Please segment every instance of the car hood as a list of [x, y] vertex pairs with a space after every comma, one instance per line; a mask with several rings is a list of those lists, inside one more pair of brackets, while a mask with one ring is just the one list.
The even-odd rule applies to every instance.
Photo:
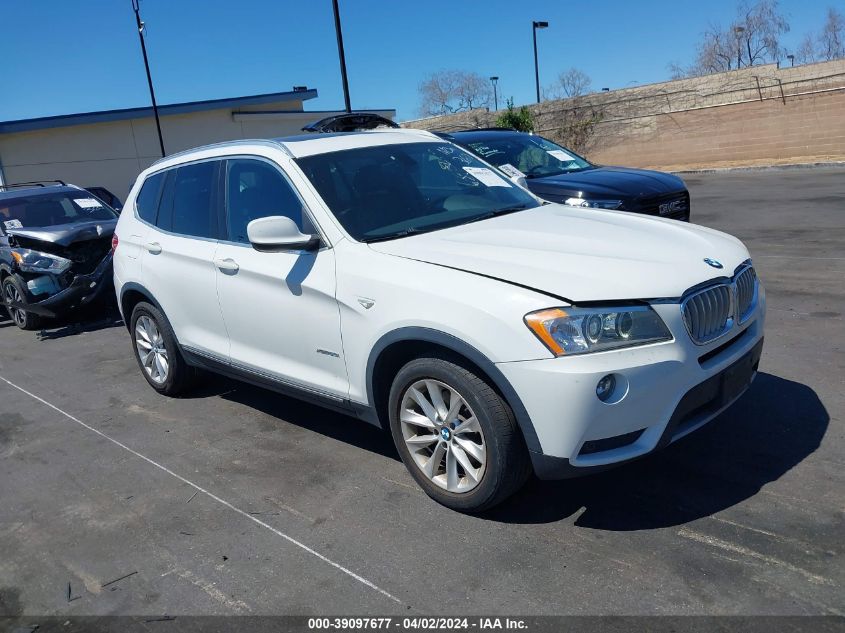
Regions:
[[671, 174], [653, 171], [627, 168], [598, 166], [586, 170], [546, 177], [528, 179], [528, 185], [531, 190], [540, 193], [559, 194], [563, 192], [576, 194], [581, 191], [582, 197], [595, 196], [608, 196], [619, 199], [649, 197], [684, 191], [685, 185], [681, 179]]
[[58, 225], [40, 228], [26, 228], [6, 229], [7, 234], [40, 241], [52, 243], [62, 246], [67, 246], [71, 243], [104, 237], [110, 237], [114, 232], [117, 222], [116, 220], [89, 221]]
[[[620, 212], [576, 208], [557, 204], [548, 204], [536, 208], [469, 224], [369, 245], [378, 252], [471, 272], [524, 286], [574, 302], [607, 301], [680, 297], [687, 289], [712, 279], [728, 276], [750, 255], [739, 239], [714, 230], [686, 223]], [[717, 260], [724, 268], [717, 269], [704, 262], [705, 258]]]

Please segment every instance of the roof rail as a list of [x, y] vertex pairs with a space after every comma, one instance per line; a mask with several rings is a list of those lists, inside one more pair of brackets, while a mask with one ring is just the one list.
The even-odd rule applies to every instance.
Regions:
[[63, 180], [43, 180], [41, 181], [31, 181], [6, 184], [0, 184], [0, 190], [23, 187], [45, 187], [45, 183], [53, 183], [62, 186], [68, 186]]
[[222, 148], [247, 144], [253, 144], [269, 146], [287, 152], [288, 150], [279, 141], [268, 139], [239, 139], [209, 144], [176, 152], [165, 156], [155, 161], [151, 166], [157, 165], [165, 161], [175, 158], [206, 150]]

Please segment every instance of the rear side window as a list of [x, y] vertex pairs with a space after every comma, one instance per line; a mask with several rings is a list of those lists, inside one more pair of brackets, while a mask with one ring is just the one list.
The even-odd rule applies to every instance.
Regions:
[[175, 233], [192, 237], [217, 238], [217, 215], [215, 211], [215, 187], [218, 161], [209, 161], [176, 168], [169, 174], [162, 199], [161, 209], [156, 224], [160, 228]]
[[136, 207], [139, 218], [148, 223], [155, 224], [157, 214], [161, 188], [164, 181], [165, 174], [161, 172], [148, 177], [145, 181], [136, 199]]
[[310, 233], [312, 229], [304, 213], [303, 204], [287, 180], [275, 167], [264, 161], [249, 159], [233, 159], [227, 163], [227, 176], [226, 199], [228, 239], [235, 242], [248, 243], [247, 226], [251, 220], [269, 216], [285, 216], [291, 218], [303, 232]]

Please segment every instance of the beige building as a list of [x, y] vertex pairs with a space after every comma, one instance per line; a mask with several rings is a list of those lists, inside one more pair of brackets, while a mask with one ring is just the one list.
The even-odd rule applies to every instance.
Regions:
[[[137, 174], [161, 156], [152, 108], [146, 107], [0, 122], [0, 184], [30, 181], [58, 179], [84, 187], [103, 186], [124, 200]], [[165, 149], [168, 154], [213, 142], [245, 138], [264, 138], [298, 134], [306, 124], [340, 112], [334, 111], [303, 111], [304, 102], [317, 97], [317, 89], [296, 88], [295, 91], [158, 106]], [[395, 118], [395, 110], [370, 110], [388, 118]]]

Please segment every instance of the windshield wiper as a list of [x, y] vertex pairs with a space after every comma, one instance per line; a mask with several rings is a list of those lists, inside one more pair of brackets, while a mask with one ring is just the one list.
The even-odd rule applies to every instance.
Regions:
[[482, 221], [487, 219], [516, 212], [527, 209], [529, 205], [517, 205], [517, 206], [502, 208], [493, 210], [471, 219], [467, 223]]
[[529, 205], [518, 205], [516, 206], [496, 209], [471, 219], [465, 222], [443, 226], [430, 227], [423, 229], [415, 227], [411, 227], [395, 233], [366, 239], [366, 243], [372, 243], [397, 239], [417, 234], [427, 233], [437, 230], [484, 220], [527, 209]]
[[398, 232], [371, 238], [364, 240], [367, 243], [372, 243], [391, 240], [409, 236], [415, 234], [419, 234], [428, 232], [431, 230], [423, 230], [415, 227], [411, 227]]

